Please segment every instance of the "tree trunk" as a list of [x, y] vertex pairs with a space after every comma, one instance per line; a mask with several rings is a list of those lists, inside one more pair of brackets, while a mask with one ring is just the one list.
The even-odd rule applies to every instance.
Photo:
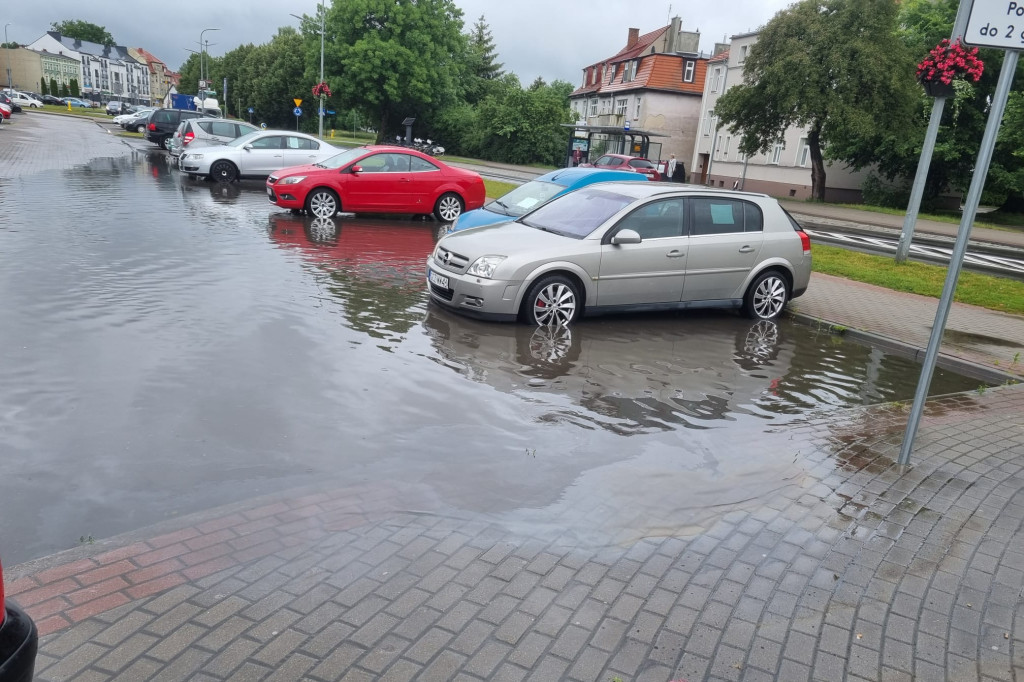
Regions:
[[812, 184], [811, 195], [813, 200], [823, 202], [825, 198], [826, 174], [820, 143], [821, 122], [815, 121], [812, 125], [808, 133], [808, 143], [811, 159], [811, 174]]
[[385, 142], [384, 134], [385, 134], [388, 116], [388, 106], [386, 103], [381, 105], [379, 113], [379, 123], [376, 140], [376, 144], [381, 144]]

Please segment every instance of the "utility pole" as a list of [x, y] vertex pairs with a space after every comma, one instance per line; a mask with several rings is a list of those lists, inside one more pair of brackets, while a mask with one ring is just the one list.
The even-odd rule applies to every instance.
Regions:
[[[8, 89], [13, 90], [10, 54], [10, 49], [8, 39], [7, 28], [12, 22], [7, 22], [4, 27], [5, 44], [7, 55], [7, 67]], [[322, 72], [322, 65], [321, 70]]]
[[212, 31], [221, 30], [218, 28], [206, 28], [201, 31], [200, 38], [200, 79], [201, 87], [199, 88], [200, 104], [199, 106], [201, 114], [205, 113], [205, 93], [204, 64], [204, 35], [206, 31]]

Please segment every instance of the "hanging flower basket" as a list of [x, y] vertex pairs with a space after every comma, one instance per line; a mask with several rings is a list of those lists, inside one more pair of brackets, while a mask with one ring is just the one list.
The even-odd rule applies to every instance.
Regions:
[[967, 49], [959, 39], [954, 42], [944, 38], [917, 67], [917, 79], [924, 87], [928, 95], [934, 97], [949, 97], [954, 94], [953, 81], [958, 80], [977, 82], [983, 73], [983, 63], [978, 57], [978, 47]]
[[312, 87], [312, 94], [317, 97], [331, 97], [331, 92], [326, 82], [321, 82]]

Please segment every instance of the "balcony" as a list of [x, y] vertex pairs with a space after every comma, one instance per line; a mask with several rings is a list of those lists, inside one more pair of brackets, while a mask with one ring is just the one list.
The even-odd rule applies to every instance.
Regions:
[[620, 126], [624, 126], [626, 119], [625, 114], [602, 114], [595, 117], [592, 117], [587, 120], [587, 125], [612, 126], [618, 127]]

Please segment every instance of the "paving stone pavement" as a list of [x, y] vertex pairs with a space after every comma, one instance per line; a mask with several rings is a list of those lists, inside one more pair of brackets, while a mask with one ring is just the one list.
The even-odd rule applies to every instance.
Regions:
[[[789, 484], [761, 497], [711, 510], [702, 523], [638, 539], [609, 533], [602, 542], [582, 538], [555, 515], [545, 535], [525, 533], [496, 518], [449, 507], [424, 487], [386, 483], [345, 488], [296, 491], [217, 509], [4, 570], [11, 594], [33, 615], [43, 633], [36, 673], [39, 680], [578, 680], [1007, 680], [1024, 680], [1024, 387], [1017, 384], [932, 400], [927, 406], [910, 469], [894, 465], [906, 419], [905, 404], [829, 411], [765, 430], [753, 447], [794, 453]], [[882, 328], [908, 304], [898, 295], [854, 306], [863, 289], [827, 283], [851, 303], [844, 324], [899, 335], [900, 327]], [[600, 521], [609, 511], [600, 499], [572, 512]]]

